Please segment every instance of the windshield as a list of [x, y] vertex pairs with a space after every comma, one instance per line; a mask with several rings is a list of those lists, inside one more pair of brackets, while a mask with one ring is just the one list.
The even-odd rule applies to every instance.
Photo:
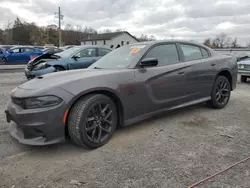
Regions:
[[73, 47], [71, 48], [70, 48], [66, 50], [55, 54], [55, 55], [66, 58], [72, 55], [74, 55], [74, 53], [78, 51], [81, 47]]
[[119, 48], [111, 52], [103, 57], [95, 63], [90, 66], [89, 69], [93, 68], [112, 69], [119, 69], [128, 68], [129, 65], [133, 62], [137, 60], [141, 56], [142, 50], [146, 45], [136, 45], [132, 46], [127, 46]]

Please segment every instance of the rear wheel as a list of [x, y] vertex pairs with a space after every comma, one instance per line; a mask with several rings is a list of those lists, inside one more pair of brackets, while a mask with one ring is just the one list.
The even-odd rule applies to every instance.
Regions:
[[241, 82], [245, 83], [246, 81], [247, 83], [247, 76], [241, 76]]
[[210, 106], [216, 109], [221, 109], [225, 107], [227, 105], [230, 98], [231, 92], [231, 88], [229, 80], [224, 76], [218, 76], [214, 84], [211, 96], [211, 100], [208, 102], [209, 106]]
[[117, 111], [115, 103], [108, 97], [104, 95], [99, 94], [95, 94], [83, 98], [76, 102], [76, 104], [72, 108], [68, 120], [68, 126], [69, 134], [74, 143], [78, 145], [82, 146], [87, 149], [92, 149], [97, 148], [103, 145], [109, 141], [116, 129], [117, 123]]

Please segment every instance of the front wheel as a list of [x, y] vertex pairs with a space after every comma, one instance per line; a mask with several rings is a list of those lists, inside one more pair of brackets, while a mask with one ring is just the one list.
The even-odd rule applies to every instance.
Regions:
[[228, 103], [230, 98], [231, 92], [231, 88], [229, 80], [224, 76], [218, 76], [214, 83], [212, 92], [211, 97], [211, 101], [209, 101], [209, 106], [211, 106], [216, 109], [221, 109], [225, 107]]
[[109, 141], [116, 129], [117, 123], [117, 109], [115, 104], [112, 99], [104, 95], [98, 94], [93, 94], [95, 95], [90, 95], [82, 98], [78, 101], [74, 105], [71, 110], [68, 120], [68, 128], [69, 134], [74, 143], [78, 145], [82, 146], [87, 149], [92, 149], [97, 148], [105, 144]]
[[241, 82], [245, 83], [246, 81], [247, 83], [247, 77], [245, 76], [241, 76]]
[[5, 58], [3, 58], [0, 60], [0, 64], [5, 65], [7, 61]]
[[56, 72], [66, 71], [65, 70], [65, 69], [59, 66], [55, 66]]

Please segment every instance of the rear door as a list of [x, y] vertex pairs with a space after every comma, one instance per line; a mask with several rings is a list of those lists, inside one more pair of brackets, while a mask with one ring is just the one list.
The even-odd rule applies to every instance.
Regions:
[[188, 89], [187, 92], [190, 96], [192, 96], [191, 100], [194, 100], [210, 96], [211, 94], [213, 84], [216, 73], [216, 62], [213, 60], [209, 51], [203, 47], [196, 45], [185, 43], [180, 43], [179, 45], [182, 56], [183, 59], [187, 66], [189, 66], [189, 67], [186, 74], [187, 74], [186, 79], [186, 85]]
[[97, 54], [97, 48], [87, 48], [80, 51], [76, 54], [74, 56], [79, 58], [71, 58], [69, 62], [68, 67], [70, 69], [81, 69], [89, 67], [92, 64], [98, 59]]
[[186, 88], [187, 90], [186, 83], [185, 84], [187, 67], [185, 63], [181, 62], [180, 56], [178, 52], [177, 47], [175, 43], [168, 43], [157, 45], [152, 47], [142, 59], [153, 58], [158, 59], [158, 66], [154, 67], [143, 68], [139, 68], [135, 71], [136, 79], [139, 83], [138, 86], [137, 93], [141, 95], [139, 100], [134, 102], [136, 107], [135, 114], [137, 111], [137, 115], [150, 112], [164, 108], [170, 108], [174, 106], [178, 105], [186, 101]]

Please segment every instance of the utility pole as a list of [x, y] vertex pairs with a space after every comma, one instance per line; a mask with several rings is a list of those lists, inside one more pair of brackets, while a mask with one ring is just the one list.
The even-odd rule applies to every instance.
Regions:
[[61, 14], [61, 10], [59, 6], [58, 8], [58, 12], [55, 13], [55, 18], [58, 18], [58, 28], [59, 42], [59, 48], [62, 44], [61, 29], [61, 19], [62, 21], [64, 16]]

